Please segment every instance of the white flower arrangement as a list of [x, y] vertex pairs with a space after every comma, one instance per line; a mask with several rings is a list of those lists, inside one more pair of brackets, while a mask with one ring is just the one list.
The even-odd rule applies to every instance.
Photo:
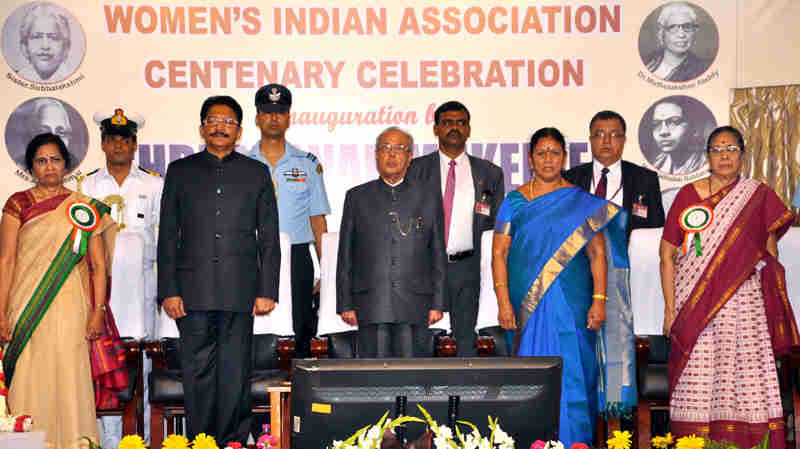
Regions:
[[[391, 431], [398, 425], [410, 422], [427, 423], [433, 435], [433, 442], [436, 449], [514, 449], [514, 440], [500, 428], [497, 418], [488, 417], [489, 425], [491, 432], [488, 437], [482, 436], [475, 425], [467, 421], [455, 421], [459, 424], [467, 426], [471, 429], [470, 433], [462, 434], [456, 425], [455, 432], [447, 426], [437, 424], [423, 407], [417, 405], [425, 419], [409, 416], [399, 417], [392, 421], [387, 421], [388, 410], [375, 425], [367, 426], [361, 429], [344, 441], [334, 440], [330, 449], [379, 449], [381, 442], [386, 431]], [[547, 449], [564, 449], [562, 444], [560, 447], [551, 447]]]

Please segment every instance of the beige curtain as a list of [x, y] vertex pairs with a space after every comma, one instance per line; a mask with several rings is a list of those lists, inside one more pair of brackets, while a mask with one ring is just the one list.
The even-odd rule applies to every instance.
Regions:
[[800, 85], [734, 89], [734, 96], [730, 111], [730, 124], [743, 132], [746, 148], [742, 171], [742, 175], [764, 182], [774, 189], [787, 206], [790, 206], [800, 175]]

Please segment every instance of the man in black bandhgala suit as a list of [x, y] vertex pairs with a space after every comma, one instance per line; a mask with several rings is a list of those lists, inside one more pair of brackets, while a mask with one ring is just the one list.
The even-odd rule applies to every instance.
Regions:
[[205, 150], [171, 163], [167, 171], [162, 199], [158, 249], [158, 301], [168, 315], [176, 320], [180, 335], [180, 354], [183, 371], [184, 401], [189, 439], [203, 432], [223, 442], [238, 441], [245, 445], [249, 431], [250, 411], [250, 370], [253, 327], [253, 316], [270, 313], [275, 306], [278, 292], [280, 253], [278, 234], [278, 215], [274, 189], [268, 166], [233, 150], [241, 134], [242, 109], [233, 98], [225, 96], [209, 97], [202, 106], [200, 133], [206, 143]]
[[376, 161], [380, 178], [350, 189], [346, 195], [340, 228], [337, 267], [337, 311], [345, 322], [358, 326], [358, 353], [360, 358], [414, 357], [424, 345], [428, 326], [441, 319], [444, 305], [445, 260], [441, 202], [438, 196], [427, 190], [426, 184], [407, 179], [405, 175], [412, 156], [413, 140], [409, 134], [397, 128], [388, 128], [379, 135], [376, 144]]

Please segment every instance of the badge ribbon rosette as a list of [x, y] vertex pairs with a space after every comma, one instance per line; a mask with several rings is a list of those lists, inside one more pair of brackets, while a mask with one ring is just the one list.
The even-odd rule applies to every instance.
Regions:
[[74, 228], [71, 234], [72, 248], [73, 253], [83, 256], [86, 254], [88, 247], [88, 242], [91, 232], [97, 228], [99, 224], [99, 214], [95, 207], [87, 202], [78, 201], [71, 203], [67, 209], [68, 218]]
[[682, 246], [682, 251], [685, 255], [693, 243], [697, 257], [702, 256], [702, 249], [700, 233], [708, 228], [713, 221], [714, 215], [713, 209], [703, 204], [695, 204], [688, 207], [681, 212], [679, 218], [679, 224], [686, 234], [684, 242]]

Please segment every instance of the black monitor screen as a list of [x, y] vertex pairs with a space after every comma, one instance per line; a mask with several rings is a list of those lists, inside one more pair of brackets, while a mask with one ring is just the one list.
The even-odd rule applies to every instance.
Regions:
[[[393, 419], [398, 395], [407, 399], [407, 415], [422, 417], [416, 405], [421, 404], [439, 424], [448, 424], [448, 403], [452, 397], [459, 397], [458, 419], [473, 422], [484, 437], [490, 433], [487, 416], [498, 417], [500, 427], [514, 438], [516, 448], [527, 448], [535, 440], [557, 440], [562, 363], [560, 357], [494, 357], [486, 358], [343, 359], [294, 360], [291, 400], [292, 449], [318, 449], [330, 446], [333, 440], [344, 440], [364, 426], [375, 424], [387, 410]], [[414, 440], [425, 431], [425, 425], [410, 423], [407, 432], [408, 441]], [[466, 433], [471, 429], [461, 428]]]

